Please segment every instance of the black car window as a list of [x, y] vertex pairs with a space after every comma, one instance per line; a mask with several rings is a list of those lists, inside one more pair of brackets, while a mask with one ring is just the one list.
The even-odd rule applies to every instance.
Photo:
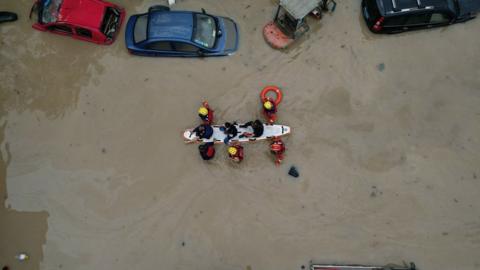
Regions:
[[90, 30], [82, 28], [76, 28], [76, 31], [77, 35], [82, 37], [89, 38], [91, 39], [92, 37], [92, 32]]
[[146, 47], [147, 49], [159, 51], [172, 51], [172, 48], [170, 42], [166, 42], [162, 41], [161, 42], [157, 42], [149, 43]]
[[71, 27], [70, 27], [66, 25], [53, 25], [48, 28], [48, 29], [52, 31], [63, 33], [72, 33], [72, 31]]
[[450, 19], [446, 14], [442, 13], [433, 13], [430, 19], [430, 23], [433, 24], [438, 24], [447, 23], [451, 20]]
[[406, 16], [396, 16], [392, 17], [387, 17], [385, 20], [384, 26], [387, 27], [399, 26], [403, 26], [404, 25], [406, 20]]
[[406, 25], [420, 25], [428, 23], [429, 15], [430, 14], [424, 13], [422, 14], [417, 14], [409, 15], [407, 18]]
[[143, 14], [145, 15], [138, 16], [134, 27], [134, 40], [136, 44], [145, 40], [147, 36], [147, 30], [148, 16], [147, 14]]
[[173, 45], [176, 51], [183, 52], [196, 52], [200, 49], [190, 44], [182, 42], [174, 42]]

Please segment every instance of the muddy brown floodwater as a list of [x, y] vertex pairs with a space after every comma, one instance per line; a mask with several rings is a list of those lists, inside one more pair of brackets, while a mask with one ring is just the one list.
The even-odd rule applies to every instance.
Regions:
[[[341, 0], [334, 15], [328, 15], [314, 26], [311, 32], [290, 50], [283, 52], [273, 50], [266, 45], [261, 34], [262, 26], [274, 16], [275, 2], [270, 0], [177, 1], [176, 9], [205, 10], [234, 18], [242, 30], [240, 48], [235, 56], [221, 58], [187, 59], [134, 57], [125, 52], [123, 32], [113, 46], [100, 46], [33, 30], [27, 16], [32, 0], [1, 0], [0, 9], [18, 12], [19, 21], [0, 25], [0, 196], [6, 200], [0, 208], [0, 264], [16, 269], [229, 269], [235, 270], [298, 269], [312, 261], [380, 264], [414, 261], [420, 269], [480, 269], [480, 56], [480, 20], [440, 29], [390, 36], [375, 36], [366, 30], [359, 14], [360, 0]], [[224, 146], [217, 147], [217, 157], [210, 163], [202, 162], [194, 145], [184, 145], [179, 134], [197, 123], [196, 109], [202, 100], [208, 100], [215, 110], [218, 121], [245, 121], [260, 117], [259, 92], [266, 84], [276, 84], [284, 90], [285, 98], [280, 107], [279, 122], [293, 127], [293, 134], [285, 140], [288, 150], [285, 164], [276, 168], [264, 142], [246, 146], [246, 160], [238, 166], [227, 162]], [[131, 14], [142, 12], [157, 1], [116, 0]], [[13, 256], [19, 252], [27, 252], [32, 258], [24, 263], [15, 262]], [[289, 165], [297, 165], [301, 175], [297, 180], [287, 176]]]

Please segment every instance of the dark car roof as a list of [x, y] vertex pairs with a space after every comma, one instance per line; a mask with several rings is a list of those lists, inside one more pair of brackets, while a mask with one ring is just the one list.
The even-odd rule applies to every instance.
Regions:
[[380, 11], [383, 15], [388, 14], [394, 14], [399, 12], [414, 11], [422, 10], [427, 9], [436, 9], [434, 10], [443, 9], [449, 9], [449, 0], [377, 0], [378, 8], [379, 6]]
[[149, 16], [148, 35], [149, 39], [164, 40], [191, 40], [193, 33], [193, 13], [180, 11], [181, 12], [173, 11], [156, 11], [150, 13]]

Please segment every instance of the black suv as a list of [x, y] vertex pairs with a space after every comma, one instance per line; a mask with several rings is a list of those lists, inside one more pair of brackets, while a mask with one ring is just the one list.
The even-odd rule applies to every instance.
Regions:
[[362, 0], [362, 12], [365, 19], [370, 30], [375, 33], [396, 33], [413, 30], [443, 26], [466, 21], [475, 18], [480, 9], [480, 0]]

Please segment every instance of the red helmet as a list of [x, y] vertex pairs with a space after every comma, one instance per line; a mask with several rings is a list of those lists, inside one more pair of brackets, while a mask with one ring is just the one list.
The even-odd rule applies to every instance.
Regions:
[[271, 150], [275, 152], [279, 152], [283, 150], [283, 148], [281, 144], [275, 143], [271, 145]]

